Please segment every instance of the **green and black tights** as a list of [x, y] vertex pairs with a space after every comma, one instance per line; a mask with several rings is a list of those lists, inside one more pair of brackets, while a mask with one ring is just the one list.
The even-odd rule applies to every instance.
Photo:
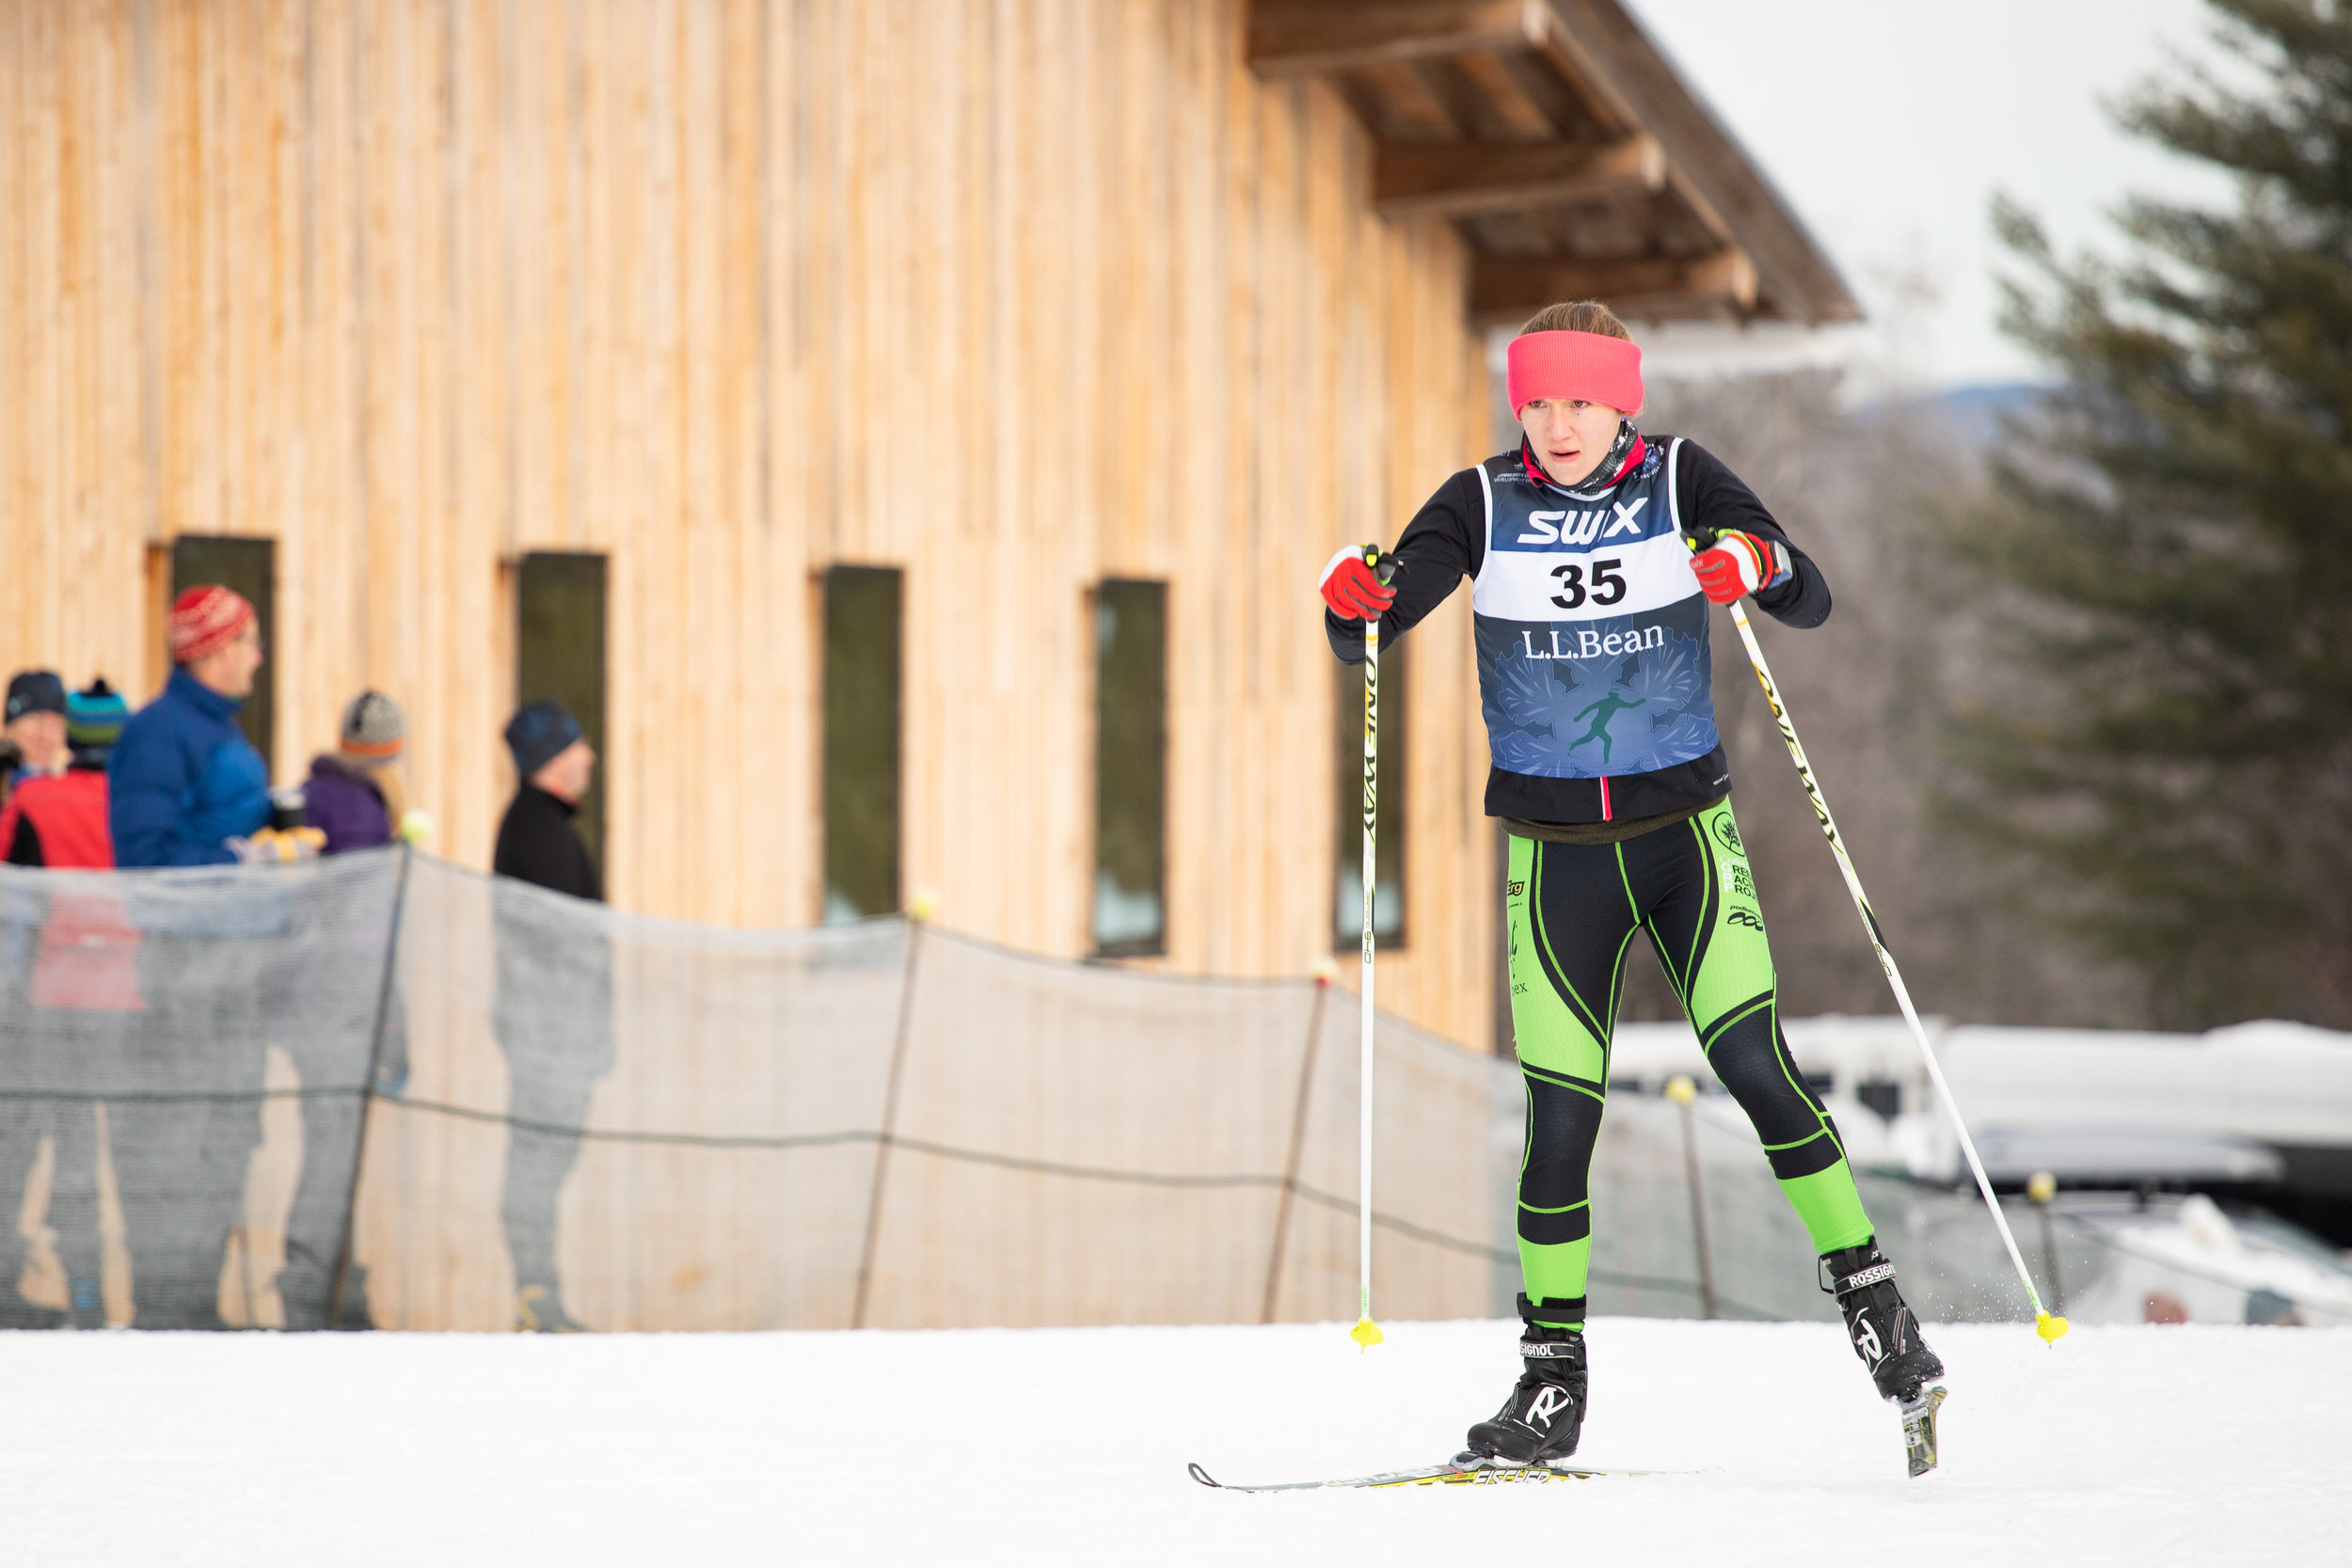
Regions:
[[1873, 1235], [1831, 1117], [1794, 1066], [1779, 1027], [1774, 974], [1752, 872], [1727, 800], [1687, 818], [1613, 844], [1562, 844], [1512, 835], [1506, 893], [1513, 1020], [1527, 1094], [1526, 1142], [1518, 1193], [1518, 1237], [1531, 1319], [1559, 1327], [1581, 1327], [1591, 1245], [1589, 1169], [1605, 1101], [1609, 1053], [1628, 952], [1636, 930], [1645, 928], [1701, 1041], [1711, 1070], [1749, 1116], [1788, 1200], [1820, 1254], [1861, 1243]]

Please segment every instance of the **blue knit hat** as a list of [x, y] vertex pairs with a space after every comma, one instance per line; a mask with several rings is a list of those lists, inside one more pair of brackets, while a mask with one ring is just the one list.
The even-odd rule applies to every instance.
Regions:
[[580, 722], [553, 699], [543, 699], [525, 705], [513, 716], [504, 731], [504, 738], [511, 751], [519, 777], [528, 780], [553, 758], [584, 736]]
[[70, 694], [66, 702], [69, 744], [77, 752], [106, 749], [116, 742], [129, 716], [129, 707], [123, 697], [101, 675], [87, 688]]

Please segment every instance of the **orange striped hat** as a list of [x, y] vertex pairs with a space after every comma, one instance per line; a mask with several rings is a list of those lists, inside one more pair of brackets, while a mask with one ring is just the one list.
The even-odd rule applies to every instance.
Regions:
[[343, 713], [339, 738], [339, 750], [347, 756], [368, 763], [382, 763], [400, 755], [405, 743], [405, 720], [396, 703], [382, 693], [370, 689], [352, 701]]

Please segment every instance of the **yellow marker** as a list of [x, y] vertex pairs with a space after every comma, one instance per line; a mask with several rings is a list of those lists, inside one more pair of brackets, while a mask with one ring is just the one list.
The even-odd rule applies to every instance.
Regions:
[[1686, 1106], [1692, 1103], [1696, 1091], [1694, 1082], [1689, 1075], [1677, 1074], [1666, 1083], [1663, 1091], [1665, 1098], [1677, 1104]]
[[1350, 1338], [1361, 1347], [1367, 1348], [1383, 1341], [1384, 1336], [1379, 1327], [1367, 1317], [1359, 1319], [1359, 1323], [1350, 1332]]
[[914, 891], [906, 911], [910, 918], [917, 922], [929, 923], [936, 917], [939, 902], [937, 894], [930, 888], [919, 888]]
[[2047, 1205], [2055, 1196], [2057, 1185], [2054, 1176], [2046, 1171], [2038, 1171], [2031, 1176], [2027, 1183], [2026, 1192], [2030, 1200], [2037, 1204]]
[[2046, 1343], [2053, 1343], [2067, 1333], [2070, 1325], [2066, 1318], [2042, 1311], [2037, 1316], [2037, 1331]]

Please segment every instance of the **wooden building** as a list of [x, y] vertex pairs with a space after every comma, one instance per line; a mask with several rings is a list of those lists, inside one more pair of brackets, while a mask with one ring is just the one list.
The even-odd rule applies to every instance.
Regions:
[[[1300, 974], [1332, 953], [1349, 773], [1333, 740], [1344, 693], [1324, 643], [1313, 579], [1340, 543], [1392, 536], [1428, 490], [1488, 449], [1484, 330], [1559, 297], [1600, 295], [1632, 315], [1827, 320], [1855, 313], [1845, 289], [1769, 184], [1613, 0], [0, 0], [0, 659], [152, 690], [164, 673], [160, 610], [175, 581], [240, 573], [270, 594], [269, 702], [255, 715], [280, 781], [294, 781], [363, 686], [393, 693], [408, 714], [407, 798], [436, 814], [438, 851], [481, 867], [513, 780], [498, 734], [518, 693], [564, 692], [589, 712], [606, 761], [597, 812], [617, 904], [701, 922], [795, 925], [930, 893], [941, 922], [1019, 948], [1232, 974]], [[1494, 853], [1464, 594], [1406, 645], [1396, 767], [1403, 910], [1382, 1000], [1447, 1037], [1483, 1045], [1492, 1029]]]

